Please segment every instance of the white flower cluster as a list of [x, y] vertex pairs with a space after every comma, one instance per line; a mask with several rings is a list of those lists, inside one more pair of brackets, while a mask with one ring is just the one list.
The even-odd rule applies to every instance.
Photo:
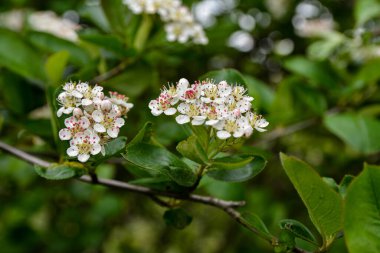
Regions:
[[87, 83], [79, 82], [80, 83], [68, 82], [63, 87], [63, 91], [59, 94], [57, 99], [60, 107], [57, 112], [57, 116], [60, 117], [64, 114], [70, 116], [64, 120], [65, 127], [59, 131], [59, 138], [62, 140], [70, 140], [70, 146], [67, 150], [67, 154], [71, 157], [76, 157], [81, 162], [86, 162], [90, 157], [90, 155], [95, 155], [101, 152], [104, 156], [105, 152], [104, 145], [110, 140], [118, 136], [120, 127], [124, 126], [126, 114], [134, 105], [128, 102], [128, 97], [111, 91], [109, 96], [105, 96], [103, 92], [103, 87], [99, 86], [91, 87]]
[[208, 40], [203, 29], [201, 25], [194, 21], [194, 18], [189, 9], [185, 6], [183, 6], [180, 0], [123, 0], [123, 1], [133, 13], [138, 14], [144, 13], [149, 14], [158, 14], [163, 22], [165, 22], [165, 29], [167, 36], [167, 41], [177, 41], [181, 43], [185, 43], [191, 39], [194, 43], [199, 44], [207, 44]]
[[5, 27], [12, 30], [17, 31], [21, 31], [24, 27], [26, 22], [32, 30], [48, 33], [60, 38], [74, 42], [78, 41], [78, 35], [76, 31], [81, 27], [72, 21], [71, 20], [59, 17], [55, 12], [51, 11], [43, 11], [33, 12], [30, 14], [25, 10], [11, 10], [11, 11], [0, 13], [0, 27]]
[[28, 22], [32, 29], [43, 32], [49, 33], [61, 38], [75, 42], [78, 40], [78, 35], [76, 31], [81, 27], [69, 19], [65, 19], [58, 16], [54, 12], [50, 11], [41, 11], [39, 12], [35, 12], [31, 14], [28, 18]]
[[251, 103], [253, 97], [248, 96], [244, 87], [237, 85], [229, 85], [225, 80], [218, 83], [211, 81], [196, 82], [190, 85], [187, 79], [181, 78], [175, 87], [173, 84], [168, 87], [164, 87], [161, 93], [157, 99], [150, 101], [149, 106], [153, 115], [157, 116], [163, 113], [167, 115], [173, 115], [177, 114], [176, 119], [177, 123], [184, 124], [189, 122], [193, 125], [205, 125], [213, 127], [217, 132], [218, 139], [225, 139], [232, 137], [239, 138], [243, 136], [249, 137], [253, 132], [254, 129], [261, 132], [266, 131], [264, 128], [270, 124], [261, 116], [252, 111]]

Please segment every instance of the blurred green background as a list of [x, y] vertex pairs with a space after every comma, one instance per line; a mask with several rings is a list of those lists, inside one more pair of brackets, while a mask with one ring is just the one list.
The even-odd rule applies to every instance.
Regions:
[[[249, 94], [255, 97], [254, 107], [270, 121], [269, 132], [255, 133], [240, 149], [266, 156], [268, 163], [266, 168], [256, 179], [243, 183], [225, 183], [206, 178], [202, 180], [198, 193], [234, 200], [246, 200], [248, 204], [242, 209], [254, 212], [260, 216], [274, 235], [279, 231], [278, 221], [285, 218], [297, 219], [312, 228], [305, 208], [282, 169], [278, 157], [279, 151], [296, 156], [312, 165], [321, 175], [334, 178], [338, 182], [347, 174], [357, 175], [361, 170], [363, 161], [373, 164], [379, 163], [380, 102], [379, 82], [380, 46], [379, 18], [380, 2], [371, 0], [355, 1], [332, 0], [320, 1], [264, 0], [223, 0], [183, 1], [204, 26], [210, 43], [204, 46], [166, 42], [162, 24], [156, 21], [143, 52], [138, 54], [130, 44], [142, 19], [131, 14], [125, 6], [119, 10], [126, 15], [121, 18], [126, 27], [126, 34], [121, 34], [97, 0], [36, 1], [28, 0], [8, 0], [0, 3], [0, 121], [0, 139], [48, 160], [57, 158], [45, 97], [46, 81], [44, 65], [52, 54], [64, 50], [70, 54], [61, 84], [68, 80], [89, 81], [125, 62], [126, 68], [101, 83], [107, 89], [116, 90], [127, 95], [134, 104], [122, 133], [131, 139], [148, 119], [154, 123], [155, 135], [160, 142], [175, 152], [176, 143], [186, 137], [186, 133], [172, 118], [151, 116], [147, 103], [158, 96], [161, 85], [175, 82], [184, 77], [192, 81], [209, 71], [225, 68], [235, 68], [245, 76]], [[165, 208], [158, 206], [148, 198], [131, 193], [84, 184], [76, 180], [48, 181], [39, 177], [30, 165], [4, 154], [0, 154], [0, 252], [20, 252], [138, 252], [155, 253], [272, 252], [272, 247], [240, 226], [219, 210], [193, 203], [184, 203], [184, 208], [194, 217], [191, 225], [182, 231], [166, 226], [162, 218]], [[17, 31], [9, 29], [4, 21], [11, 10], [21, 10], [26, 13], [50, 10], [79, 24], [79, 41], [72, 42], [25, 27]], [[98, 168], [99, 176], [129, 181], [134, 178], [124, 164], [110, 164]], [[347, 252], [342, 238], [333, 245], [331, 252]]]

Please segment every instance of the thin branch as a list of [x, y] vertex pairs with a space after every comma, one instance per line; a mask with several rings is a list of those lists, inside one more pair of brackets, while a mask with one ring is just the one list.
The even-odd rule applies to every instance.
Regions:
[[[209, 196], [205, 196], [193, 194], [181, 194], [170, 192], [157, 191], [146, 187], [135, 185], [111, 179], [98, 178], [95, 180], [90, 176], [84, 176], [78, 178], [80, 181], [92, 184], [107, 186], [113, 188], [121, 189], [145, 195], [151, 198], [155, 201], [164, 206], [170, 207], [170, 205], [157, 197], [158, 196], [172, 197], [172, 198], [195, 202], [215, 207], [221, 209], [237, 222], [246, 228], [267, 241], [273, 245], [277, 243], [278, 239], [274, 237], [270, 239], [251, 226], [242, 218], [241, 213], [234, 209], [245, 205], [245, 201], [229, 201], [216, 198]], [[5, 151], [23, 160], [32, 164], [47, 168], [51, 165], [51, 163], [34, 156], [0, 141], [0, 149]], [[297, 253], [309, 253], [299, 248], [294, 248], [292, 252]]]
[[117, 75], [123, 71], [129, 64], [129, 62], [123, 61], [125, 62], [121, 62], [120, 64], [106, 72], [102, 74], [97, 76], [90, 81], [90, 84], [97, 84], [107, 80]]

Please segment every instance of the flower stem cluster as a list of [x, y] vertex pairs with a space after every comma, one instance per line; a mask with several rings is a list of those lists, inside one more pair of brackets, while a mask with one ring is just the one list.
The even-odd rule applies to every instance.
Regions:
[[101, 152], [104, 156], [105, 152], [104, 145], [110, 140], [118, 136], [120, 127], [124, 126], [126, 116], [133, 104], [128, 103], [128, 97], [114, 92], [110, 92], [108, 97], [103, 94], [103, 87], [99, 86], [92, 87], [83, 82], [68, 82], [63, 86], [63, 90], [58, 96], [57, 100], [60, 107], [57, 112], [57, 116], [60, 117], [64, 114], [70, 116], [65, 119], [64, 123], [66, 127], [59, 131], [59, 139], [70, 141], [70, 146], [67, 150], [67, 154], [71, 157], [76, 157], [81, 162], [86, 162], [90, 157], [90, 155], [95, 155]]
[[175, 86], [171, 85], [163, 88], [161, 93], [157, 99], [150, 101], [149, 106], [153, 115], [157, 116], [163, 113], [167, 115], [176, 115], [176, 120], [178, 124], [183, 124], [191, 122], [192, 125], [204, 125], [213, 127], [217, 132], [218, 139], [227, 139], [231, 137], [239, 138], [243, 136], [248, 137], [253, 133], [254, 129], [260, 132], [266, 131], [265, 129], [269, 124], [262, 116], [255, 113], [252, 109], [252, 102], [254, 98], [246, 94], [246, 90], [243, 86], [237, 85], [230, 85], [225, 80], [218, 83], [208, 80], [191, 84], [186, 79], [182, 78]]
[[124, 4], [126, 4], [131, 11], [136, 14], [158, 14], [163, 22], [165, 22], [165, 30], [167, 34], [167, 41], [177, 41], [181, 43], [185, 43], [191, 39], [195, 44], [207, 44], [208, 40], [202, 27], [202, 26], [194, 21], [194, 18], [189, 9], [185, 6], [183, 6], [180, 0], [123, 0]]

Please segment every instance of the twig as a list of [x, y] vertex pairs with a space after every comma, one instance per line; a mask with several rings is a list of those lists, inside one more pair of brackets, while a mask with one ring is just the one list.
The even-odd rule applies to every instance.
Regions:
[[[246, 222], [235, 208], [240, 207], [245, 205], [245, 201], [229, 201], [216, 198], [209, 196], [205, 196], [193, 194], [180, 194], [172, 192], [165, 192], [153, 190], [149, 188], [131, 184], [111, 179], [98, 178], [95, 180], [90, 176], [85, 175], [78, 178], [80, 181], [92, 184], [96, 184], [129, 191], [149, 196], [151, 198], [162, 206], [170, 207], [170, 205], [156, 196], [162, 196], [194, 202], [216, 207], [222, 210], [226, 213], [233, 219], [240, 224], [257, 235], [266, 240], [273, 245], [279, 240], [274, 237], [270, 239], [264, 236], [257, 230]], [[5, 151], [23, 160], [32, 164], [47, 168], [51, 165], [51, 163], [34, 156], [0, 141], [0, 149]], [[294, 248], [292, 252], [297, 253], [308, 253], [308, 252], [298, 248]]]
[[115, 76], [120, 73], [128, 66], [130, 62], [124, 61], [120, 63], [120, 64], [106, 72], [102, 74], [97, 76], [90, 81], [90, 84], [97, 84], [107, 80]]

